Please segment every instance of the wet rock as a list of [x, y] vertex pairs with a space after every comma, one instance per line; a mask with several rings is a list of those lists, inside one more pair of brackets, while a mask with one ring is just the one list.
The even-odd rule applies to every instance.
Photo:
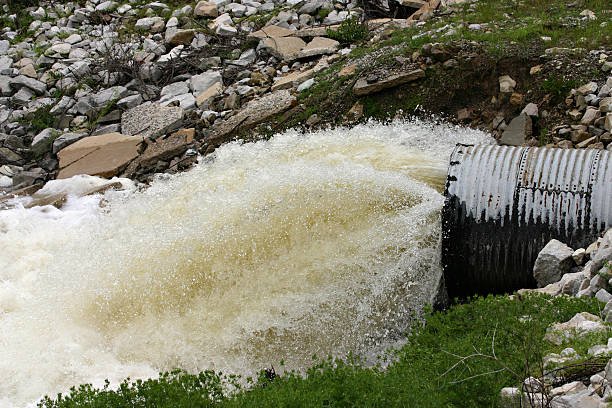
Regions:
[[140, 168], [145, 169], [153, 167], [159, 161], [166, 161], [184, 153], [193, 143], [195, 134], [195, 129], [182, 129], [170, 135], [166, 138], [159, 138], [153, 143], [149, 144], [141, 155], [128, 165], [125, 171], [125, 175], [132, 176], [135, 171]]
[[382, 80], [370, 83], [364, 78], [358, 80], [353, 87], [353, 93], [358, 96], [367, 95], [378, 92], [382, 90], [401, 85], [407, 83], [415, 81], [421, 78], [425, 77], [425, 71], [418, 69], [409, 72], [392, 75]]
[[58, 154], [60, 170], [57, 177], [59, 179], [71, 177], [78, 174], [88, 174], [107, 178], [112, 177], [119, 173], [131, 161], [138, 156], [138, 152], [143, 141], [143, 136], [128, 136], [117, 133], [87, 137], [61, 150]]
[[500, 145], [520, 146], [524, 144], [526, 140], [532, 133], [532, 121], [530, 116], [523, 113], [513, 119], [505, 130], [504, 130], [500, 139]]
[[64, 193], [55, 194], [46, 196], [32, 196], [33, 200], [23, 207], [28, 208], [33, 208], [33, 207], [50, 205], [60, 209], [64, 203], [65, 203], [67, 199], [67, 195]]
[[573, 260], [572, 256], [574, 251], [569, 247], [559, 241], [553, 239], [547, 243], [545, 247], [539, 253], [534, 265], [533, 275], [539, 287], [543, 287], [549, 284], [559, 281], [564, 274], [568, 272], [573, 265]]
[[152, 103], [138, 106], [123, 113], [121, 119], [121, 128], [123, 134], [131, 136], [141, 136], [145, 138], [155, 139], [169, 132], [178, 128], [182, 123], [184, 115], [184, 110], [179, 107], [163, 107], [157, 104]]

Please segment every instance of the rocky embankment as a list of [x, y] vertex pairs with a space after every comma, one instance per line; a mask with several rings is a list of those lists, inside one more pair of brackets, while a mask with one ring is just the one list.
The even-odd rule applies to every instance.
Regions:
[[[550, 110], [548, 96], [526, 91], [526, 78], [519, 78], [526, 67], [497, 67], [487, 74], [498, 73], [494, 84], [482, 84], [486, 92], [465, 92], [479, 96], [478, 101], [436, 88], [440, 77], [449, 77], [455, 83], [471, 83], [460, 76], [483, 64], [484, 44], [472, 41], [426, 42], [408, 57], [385, 58], [399, 46], [377, 48], [377, 44], [399, 30], [416, 29], [411, 41], [449, 37], [460, 29], [488, 33], [497, 28], [497, 24], [469, 24], [452, 22], [432, 31], [425, 24], [459, 16], [468, 0], [402, 1], [400, 10], [387, 10], [408, 18], [376, 19], [355, 0], [334, 2], [326, 0], [202, 1], [190, 5], [183, 2], [124, 2], [95, 0], [82, 2], [44, 2], [18, 11], [3, 3], [5, 25], [0, 42], [0, 189], [5, 192], [33, 192], [33, 185], [82, 173], [107, 177], [118, 175], [146, 181], [155, 173], [172, 173], [189, 167], [199, 155], [211, 154], [217, 146], [235, 138], [265, 137], [266, 132], [290, 125], [315, 127], [341, 123], [350, 124], [369, 117], [367, 99], [389, 96], [407, 105], [411, 105], [395, 93], [406, 89], [438, 100], [422, 112], [438, 112], [467, 125], [489, 129], [503, 144], [535, 144], [565, 147], [611, 149], [611, 79], [602, 74], [612, 68], [605, 50], [581, 53], [576, 49], [548, 48], [539, 58], [540, 63], [527, 69], [533, 78], [576, 63], [572, 56], [580, 54], [578, 66], [592, 66], [599, 73], [570, 91], [564, 101]], [[328, 86], [339, 91], [328, 95], [323, 103], [304, 96], [317, 86], [324, 89]], [[576, 23], [593, 18], [592, 12], [576, 10]], [[356, 39], [361, 38], [361, 55], [354, 55]], [[368, 21], [363, 25], [356, 23], [365, 17]], [[387, 107], [374, 99], [374, 105]]]
[[[576, 339], [586, 339], [596, 333], [611, 336], [612, 329], [612, 229], [609, 229], [603, 236], [586, 248], [573, 249], [556, 240], [551, 240], [540, 252], [534, 266], [533, 273], [540, 289], [521, 289], [516, 296], [521, 297], [531, 291], [556, 296], [593, 297], [606, 305], [598, 316], [585, 312], [577, 314], [569, 321], [556, 323], [549, 327], [544, 340], [557, 346], [562, 346]], [[541, 361], [543, 374], [540, 378], [531, 377], [524, 380], [521, 388], [508, 387], [501, 391], [502, 398], [508, 406], [523, 406], [561, 408], [570, 407], [593, 408], [607, 407], [612, 400], [612, 336], [606, 344], [591, 344], [586, 355], [580, 355], [574, 348], [567, 346], [559, 353], [550, 353]]]

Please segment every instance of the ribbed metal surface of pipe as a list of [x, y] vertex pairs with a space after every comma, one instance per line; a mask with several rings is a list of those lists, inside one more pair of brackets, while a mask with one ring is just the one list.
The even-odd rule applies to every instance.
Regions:
[[555, 238], [575, 248], [587, 246], [602, 232], [612, 226], [612, 152], [593, 149], [588, 150], [500, 146], [490, 145], [477, 146], [458, 145], [451, 156], [445, 192], [445, 203], [442, 216], [443, 231], [442, 244], [442, 259], [446, 283], [451, 298], [477, 294], [509, 292], [524, 287], [535, 287], [532, 270], [537, 254], [551, 238]]

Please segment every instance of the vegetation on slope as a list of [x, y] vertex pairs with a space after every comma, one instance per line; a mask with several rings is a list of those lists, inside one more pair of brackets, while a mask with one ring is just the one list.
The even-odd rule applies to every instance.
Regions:
[[[606, 342], [609, 333], [602, 333], [558, 346], [545, 342], [543, 337], [550, 323], [568, 320], [579, 312], [599, 313], [602, 304], [591, 298], [548, 297], [540, 294], [520, 298], [504, 296], [477, 298], [468, 303], [454, 306], [444, 312], [429, 312], [420, 328], [415, 328], [407, 338], [408, 343], [399, 350], [390, 350], [385, 359], [391, 360], [388, 367], [364, 367], [352, 355], [343, 360], [326, 360], [315, 365], [304, 374], [293, 372], [277, 375], [262, 370], [258, 380], [249, 379], [247, 387], [240, 388], [236, 378], [207, 371], [194, 375], [178, 371], [164, 374], [158, 379], [143, 381], [125, 381], [116, 391], [106, 387], [98, 390], [87, 384], [71, 390], [71, 394], [45, 399], [38, 406], [42, 408], [113, 407], [350, 407], [465, 407], [469, 406], [488, 407], [498, 405], [500, 388], [516, 384], [529, 375], [540, 376], [542, 356], [570, 346], [583, 356], [590, 345]], [[483, 354], [461, 361], [462, 356]]]

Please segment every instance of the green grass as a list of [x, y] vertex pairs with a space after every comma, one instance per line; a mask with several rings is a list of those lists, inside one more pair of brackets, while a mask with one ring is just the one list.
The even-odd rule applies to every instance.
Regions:
[[[362, 366], [357, 359], [350, 355], [343, 360], [325, 359], [303, 373], [289, 372], [271, 379], [262, 372], [258, 379], [249, 379], [247, 387], [239, 388], [236, 377], [227, 377], [207, 371], [196, 375], [178, 372], [164, 374], [160, 379], [134, 382], [127, 380], [116, 392], [105, 387], [99, 390], [87, 385], [73, 389], [69, 395], [46, 399], [38, 406], [46, 408], [107, 407], [339, 407], [491, 407], [499, 405], [499, 392], [502, 387], [515, 385], [527, 375], [542, 375], [539, 363], [544, 355], [571, 346], [583, 354], [592, 344], [605, 344], [610, 331], [556, 346], [542, 341], [546, 328], [554, 322], [566, 321], [582, 310], [598, 314], [603, 306], [595, 300], [533, 295], [520, 300], [501, 296], [474, 299], [468, 303], [454, 306], [445, 312], [427, 313], [422, 327], [416, 327], [407, 339], [408, 343], [399, 350], [390, 350], [386, 357], [393, 360], [388, 368]], [[499, 362], [489, 358], [473, 357], [458, 364], [460, 357], [476, 353], [490, 356], [494, 354], [509, 370], [503, 370]], [[236, 394], [227, 391], [238, 388]]]

